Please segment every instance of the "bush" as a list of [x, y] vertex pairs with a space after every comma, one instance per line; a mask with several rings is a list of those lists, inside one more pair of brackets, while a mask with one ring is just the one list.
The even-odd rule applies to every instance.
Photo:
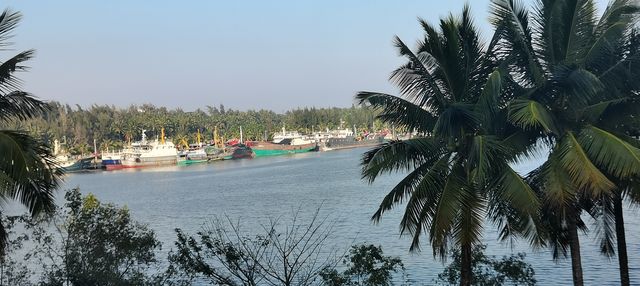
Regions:
[[[524, 261], [526, 255], [522, 253], [508, 257], [506, 256], [499, 260], [493, 257], [489, 257], [484, 254], [485, 245], [475, 246], [472, 255], [472, 268], [473, 276], [472, 285], [483, 285], [488, 286], [507, 285], [536, 285], [535, 272], [531, 266]], [[446, 267], [442, 273], [438, 275], [437, 283], [443, 285], [450, 285], [459, 284], [461, 256], [459, 249], [454, 249], [451, 254], [453, 261]]]
[[[149, 277], [150, 268], [157, 265], [155, 253], [161, 246], [153, 231], [146, 226], [133, 221], [127, 208], [119, 208], [111, 204], [104, 204], [98, 201], [94, 195], [81, 196], [79, 189], [72, 189], [65, 194], [66, 203], [64, 208], [58, 209], [52, 217], [45, 219], [31, 219], [28, 215], [7, 219], [19, 223], [25, 230], [22, 235], [12, 239], [12, 245], [19, 246], [9, 254], [14, 256], [24, 252], [23, 260], [30, 265], [37, 265], [40, 276], [39, 285], [138, 285], [159, 284], [162, 276]], [[33, 246], [30, 251], [20, 251], [21, 246], [15, 243], [28, 240]], [[12, 273], [16, 273], [17, 264], [3, 263], [3, 268]], [[20, 276], [15, 274], [11, 281], [15, 281]], [[21, 281], [20, 285], [29, 284]]]
[[392, 285], [392, 275], [400, 270], [404, 271], [404, 266], [399, 258], [384, 256], [381, 246], [367, 245], [358, 245], [351, 248], [348, 255], [344, 257], [343, 264], [346, 270], [340, 274], [335, 268], [325, 268], [320, 274], [325, 285], [332, 286], [385, 286]]
[[284, 225], [274, 218], [262, 225], [262, 233], [255, 235], [248, 235], [242, 232], [239, 223], [234, 223], [227, 217], [225, 221], [215, 220], [194, 237], [186, 234], [181, 229], [176, 229], [177, 236], [176, 247], [169, 255], [170, 266], [167, 274], [172, 283], [180, 285], [189, 285], [194, 281], [201, 283], [207, 282], [213, 285], [277, 285], [290, 286], [320, 285], [321, 281], [318, 275], [321, 270], [335, 265], [338, 256], [325, 242], [332, 232], [332, 226], [324, 219], [319, 219], [318, 210], [308, 223], [300, 223], [299, 212], [294, 213], [292, 221]]

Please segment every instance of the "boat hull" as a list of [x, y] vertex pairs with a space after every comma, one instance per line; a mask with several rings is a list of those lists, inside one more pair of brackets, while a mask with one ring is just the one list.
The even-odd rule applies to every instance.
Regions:
[[121, 164], [121, 160], [119, 159], [102, 159], [102, 165], [106, 166], [109, 165], [119, 165]]
[[92, 157], [88, 157], [86, 158], [82, 158], [77, 160], [72, 164], [65, 166], [62, 167], [63, 171], [67, 173], [79, 172], [87, 170], [94, 169], [98, 166], [97, 165], [93, 163], [94, 158]]
[[177, 165], [189, 165], [203, 163], [207, 163], [208, 161], [208, 159], [187, 159], [185, 160], [179, 160], [177, 163]]
[[161, 157], [146, 158], [144, 157], [134, 158], [128, 158], [122, 161], [123, 168], [135, 168], [152, 167], [161, 166], [176, 165], [177, 161], [177, 156], [165, 156]]
[[104, 165], [105, 170], [110, 171], [116, 170], [120, 170], [124, 168], [125, 167], [121, 164], [116, 164], [118, 165]]
[[378, 137], [371, 139], [357, 140], [351, 136], [346, 138], [331, 138], [326, 141], [323, 145], [321, 149], [323, 151], [337, 150], [344, 149], [356, 148], [365, 147], [370, 147], [378, 145], [384, 142], [384, 138]]
[[222, 158], [226, 160], [233, 159], [250, 159], [254, 157], [254, 154], [252, 148], [247, 146], [243, 144], [239, 145], [236, 145], [233, 150], [233, 151], [230, 156], [226, 156]]
[[294, 154], [311, 152], [318, 151], [318, 146], [314, 143], [307, 144], [301, 145], [283, 145], [271, 143], [266, 143], [262, 142], [260, 143], [250, 147], [251, 148], [256, 157], [261, 157], [274, 156]]

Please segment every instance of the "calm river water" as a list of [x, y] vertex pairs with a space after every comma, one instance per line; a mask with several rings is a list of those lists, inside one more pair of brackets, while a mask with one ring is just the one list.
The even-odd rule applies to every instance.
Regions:
[[[435, 260], [425, 237], [422, 253], [408, 253], [409, 238], [399, 236], [398, 226], [403, 209], [399, 208], [387, 214], [378, 225], [369, 220], [381, 199], [392, 186], [400, 180], [402, 174], [390, 175], [382, 178], [373, 185], [369, 185], [360, 179], [358, 163], [365, 149], [348, 150], [248, 160], [229, 161], [183, 167], [172, 167], [141, 170], [131, 170], [70, 175], [66, 180], [66, 188], [79, 186], [83, 193], [93, 193], [103, 201], [127, 206], [136, 220], [150, 225], [163, 243], [163, 253], [171, 248], [175, 239], [174, 228], [181, 228], [190, 233], [196, 232], [211, 218], [227, 215], [246, 223], [250, 228], [272, 217], [287, 217], [300, 207], [304, 215], [310, 215], [318, 208], [336, 222], [331, 242], [344, 248], [352, 243], [371, 243], [381, 245], [386, 255], [400, 256], [406, 265], [408, 278], [416, 285], [429, 285], [442, 269], [444, 264]], [[485, 238], [488, 254], [500, 256], [518, 252], [526, 252], [528, 262], [533, 265], [539, 285], [571, 285], [570, 261], [553, 262], [549, 253], [545, 251], [534, 253], [523, 243], [517, 243], [513, 246], [498, 242], [495, 230], [487, 224]], [[582, 238], [582, 255], [586, 285], [616, 285], [618, 280], [617, 260], [602, 257], [598, 252], [598, 246], [591, 235]], [[626, 210], [626, 223], [632, 282], [640, 283], [640, 220], [637, 211]], [[535, 161], [517, 167], [518, 171], [525, 172], [535, 166]]]

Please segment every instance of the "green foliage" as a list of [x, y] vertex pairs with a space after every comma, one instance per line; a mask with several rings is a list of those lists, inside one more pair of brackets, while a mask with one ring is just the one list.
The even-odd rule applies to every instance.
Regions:
[[[507, 257], [505, 256], [500, 259], [486, 256], [484, 253], [486, 246], [480, 245], [473, 248], [472, 259], [473, 279], [471, 283], [473, 285], [493, 286], [506, 285], [536, 285], [535, 272], [531, 265], [524, 261], [526, 254], [520, 253]], [[442, 273], [439, 274], [436, 282], [441, 285], [455, 285], [460, 283], [460, 274], [461, 254], [458, 249], [454, 249], [451, 253], [452, 262], [446, 266]]]
[[105, 105], [94, 105], [85, 109], [79, 106], [74, 107], [56, 102], [51, 102], [46, 106], [48, 110], [41, 115], [19, 123], [12, 123], [12, 127], [23, 130], [28, 130], [31, 134], [49, 142], [55, 139], [65, 142], [69, 151], [75, 154], [86, 154], [92, 151], [94, 138], [102, 150], [118, 148], [123, 146], [117, 143], [139, 140], [143, 129], [147, 131], [148, 138], [159, 136], [161, 128], [165, 128], [165, 134], [169, 139], [183, 138], [191, 143], [195, 142], [198, 129], [201, 133], [204, 141], [212, 140], [214, 130], [217, 126], [219, 135], [227, 139], [239, 137], [240, 127], [242, 126], [245, 139], [258, 140], [271, 136], [285, 125], [286, 129], [307, 132], [343, 127], [351, 129], [354, 125], [360, 130], [369, 130], [374, 124], [375, 111], [360, 107], [342, 108], [301, 108], [290, 110], [282, 114], [267, 110], [251, 110], [243, 111], [207, 106], [207, 110], [184, 111], [178, 108], [172, 110], [147, 104], [125, 108]]
[[[611, 198], [620, 197], [629, 189], [623, 182], [637, 180], [640, 169], [640, 153], [636, 141], [628, 135], [638, 135], [639, 122], [635, 119], [640, 111], [638, 104], [640, 97], [640, 51], [638, 47], [637, 21], [640, 16], [640, 6], [637, 1], [623, 0], [610, 1], [600, 19], [593, 0], [565, 1], [538, 1], [531, 12], [517, 1], [507, 0], [493, 0], [492, 5], [492, 21], [499, 36], [494, 42], [499, 54], [510, 68], [510, 74], [514, 79], [514, 99], [510, 104], [509, 121], [524, 129], [533, 129], [538, 141], [547, 143], [551, 153], [544, 164], [529, 176], [543, 202], [540, 219], [546, 224], [543, 234], [555, 257], [566, 252], [567, 247], [579, 247], [577, 229], [583, 226], [580, 216], [585, 209], [601, 222], [598, 234], [603, 252], [609, 253], [613, 235]], [[578, 251], [571, 251], [574, 282], [577, 286], [583, 284]], [[622, 229], [622, 213], [616, 219]], [[615, 235], [624, 236], [624, 230]], [[600, 206], [596, 212], [592, 206]], [[628, 279], [621, 284], [629, 285]]]
[[[392, 72], [391, 81], [399, 88], [400, 96], [370, 92], [360, 92], [356, 97], [360, 102], [379, 111], [378, 119], [390, 124], [417, 131], [418, 138], [384, 143], [365, 153], [362, 160], [362, 177], [372, 183], [382, 174], [400, 171], [408, 173], [385, 197], [373, 217], [376, 222], [387, 210], [407, 202], [401, 223], [401, 233], [413, 236], [410, 251], [420, 250], [422, 236], [428, 236], [435, 257], [445, 258], [451, 248], [471, 247], [480, 243], [483, 225], [487, 218], [501, 226], [501, 238], [512, 236], [526, 236], [537, 242], [535, 220], [531, 218], [536, 215], [539, 204], [538, 198], [521, 175], [515, 172], [510, 166], [519, 157], [529, 154], [533, 135], [521, 130], [517, 126], [537, 126], [541, 120], [520, 120], [509, 122], [510, 117], [521, 118], [533, 112], [538, 113], [537, 108], [527, 108], [526, 104], [512, 113], [509, 102], [513, 97], [514, 83], [493, 43], [487, 49], [479, 42], [479, 34], [473, 23], [470, 10], [467, 5], [460, 16], [445, 17], [435, 26], [420, 20], [425, 35], [414, 51], [397, 38], [395, 42], [399, 52], [408, 62]], [[460, 267], [470, 270], [470, 261], [462, 261]]]
[[[37, 272], [26, 266], [32, 276], [25, 280], [34, 283], [33, 279], [39, 276], [39, 285], [130, 285], [147, 285], [160, 283], [162, 279], [161, 275], [149, 276], [153, 272], [153, 267], [158, 267], [155, 255], [160, 248], [160, 243], [156, 238], [154, 232], [147, 227], [132, 220], [128, 209], [102, 203], [92, 195], [82, 197], [78, 189], [67, 191], [65, 208], [59, 208], [51, 218], [36, 220], [26, 216], [7, 219], [13, 222], [10, 226], [19, 225], [24, 231], [12, 239], [11, 244], [19, 246], [9, 255], [11, 259], [1, 265], [8, 271], [18, 271], [20, 266], [11, 261], [16, 261], [16, 255], [27, 252], [21, 260], [28, 265], [37, 265]], [[23, 241], [29, 241], [29, 247], [21, 251]], [[12, 273], [12, 277], [20, 276]]]
[[344, 257], [343, 264], [346, 269], [341, 274], [334, 268], [325, 268], [319, 273], [325, 285], [330, 286], [384, 286], [393, 285], [393, 274], [399, 271], [404, 271], [404, 266], [399, 258], [384, 256], [381, 246], [369, 245], [359, 245], [351, 247], [349, 254]]
[[[32, 95], [19, 89], [21, 81], [16, 76], [17, 72], [25, 71], [24, 62], [32, 58], [34, 51], [30, 50], [19, 53], [5, 61], [0, 63], [0, 199], [5, 201], [14, 200], [24, 205], [33, 217], [50, 213], [55, 207], [53, 193], [59, 185], [62, 172], [55, 161], [50, 148], [37, 138], [19, 130], [16, 126], [40, 117], [47, 112], [49, 106]], [[17, 26], [21, 19], [21, 14], [7, 9], [0, 14], [0, 46], [3, 52], [10, 49], [12, 33]], [[5, 247], [7, 243], [7, 233], [2, 225], [0, 225], [0, 258], [4, 255]]]

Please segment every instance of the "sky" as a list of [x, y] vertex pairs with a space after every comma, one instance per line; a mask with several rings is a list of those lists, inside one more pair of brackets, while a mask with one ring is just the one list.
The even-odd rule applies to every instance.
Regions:
[[[460, 14], [465, 2], [460, 0], [437, 1], [417, 0], [390, 1], [386, 0], [306, 0], [168, 1], [131, 1], [121, 0], [99, 1], [42, 1], [10, 0], [3, 2], [6, 7], [23, 14], [23, 20], [15, 33], [13, 51], [0, 51], [0, 59], [6, 59], [21, 50], [36, 49], [36, 58], [28, 62], [29, 71], [19, 75], [24, 82], [23, 89], [45, 100], [54, 100], [73, 105], [107, 104], [121, 107], [145, 103], [187, 110], [222, 104], [233, 109], [268, 109], [281, 112], [298, 107], [347, 107], [352, 105], [355, 92], [363, 90], [396, 93], [396, 89], [388, 82], [389, 73], [404, 62], [391, 43], [395, 34], [412, 46], [423, 36], [417, 17], [433, 23], [450, 13]], [[491, 33], [488, 17], [489, 0], [469, 0], [478, 27], [486, 39]], [[598, 1], [600, 8], [607, 3]]]

